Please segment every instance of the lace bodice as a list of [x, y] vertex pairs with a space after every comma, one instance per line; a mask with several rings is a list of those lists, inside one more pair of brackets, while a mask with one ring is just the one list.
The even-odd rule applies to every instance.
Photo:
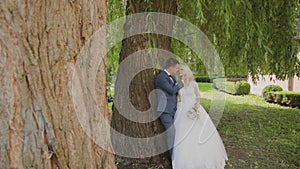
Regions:
[[188, 86], [183, 87], [179, 92], [180, 97], [182, 102], [193, 101], [197, 100], [196, 99], [196, 98], [200, 98], [200, 92], [198, 86], [198, 85], [195, 81], [191, 81], [193, 82], [190, 82]]

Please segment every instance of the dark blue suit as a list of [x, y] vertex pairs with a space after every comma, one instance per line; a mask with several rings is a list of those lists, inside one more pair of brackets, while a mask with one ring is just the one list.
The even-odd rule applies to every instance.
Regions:
[[[170, 157], [172, 157], [172, 150], [174, 142], [175, 134], [175, 129], [173, 124], [174, 120], [175, 113], [177, 109], [177, 99], [178, 91], [183, 87], [183, 83], [181, 82], [177, 84], [176, 85], [176, 81], [173, 77], [168, 77], [170, 76], [163, 70], [158, 75], [155, 82], [156, 87], [157, 91], [157, 97], [158, 101], [157, 110], [160, 114], [161, 112], [160, 119], [161, 121], [167, 131], [167, 143], [169, 150]], [[171, 78], [174, 80], [172, 82]]]

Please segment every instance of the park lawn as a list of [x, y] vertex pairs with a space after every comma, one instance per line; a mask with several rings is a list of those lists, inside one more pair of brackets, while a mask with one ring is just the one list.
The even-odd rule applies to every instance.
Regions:
[[[284, 107], [277, 105], [265, 102], [262, 97], [250, 95], [244, 96], [233, 96], [225, 93], [226, 99], [223, 115], [217, 127], [220, 134], [225, 145], [229, 159], [227, 163], [226, 169], [237, 168], [256, 168], [260, 169], [277, 168], [288, 168], [286, 169], [300, 168], [300, 147], [299, 143], [300, 139], [300, 109]], [[220, 92], [211, 88], [211, 83], [199, 83], [202, 99], [201, 103], [206, 110], [209, 110], [212, 97], [214, 92]]]

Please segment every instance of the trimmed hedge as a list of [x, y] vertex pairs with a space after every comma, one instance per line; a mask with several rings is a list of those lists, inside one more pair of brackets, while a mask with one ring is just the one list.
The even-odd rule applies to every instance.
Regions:
[[[225, 78], [223, 77], [215, 77], [211, 76], [213, 77], [206, 76], [194, 75], [196, 83], [197, 82], [206, 82], [213, 83], [213, 80], [219, 78]], [[227, 77], [227, 80], [230, 81], [234, 82], [239, 81], [247, 81], [247, 76], [239, 76], [235, 77]]]
[[262, 91], [262, 95], [263, 97], [266, 101], [270, 101], [275, 99], [273, 93], [268, 93], [270, 92], [283, 91], [283, 89], [278, 85], [269, 85], [265, 87], [264, 87]]
[[230, 94], [235, 95], [248, 95], [250, 92], [250, 84], [248, 82], [244, 81], [230, 82], [225, 78], [221, 78], [213, 80], [213, 87], [221, 91], [223, 91]]
[[263, 95], [264, 100], [268, 102], [274, 102], [275, 100], [275, 92], [271, 91], [272, 92], [264, 92]]
[[266, 93], [266, 97], [264, 97], [265, 100], [269, 102], [278, 103], [278, 104], [287, 106], [296, 107], [300, 108], [300, 92], [284, 91], [277, 91], [273, 92], [271, 91]]
[[213, 79], [209, 79], [211, 78], [207, 76], [196, 76], [195, 79], [196, 82], [207, 82], [211, 83]]

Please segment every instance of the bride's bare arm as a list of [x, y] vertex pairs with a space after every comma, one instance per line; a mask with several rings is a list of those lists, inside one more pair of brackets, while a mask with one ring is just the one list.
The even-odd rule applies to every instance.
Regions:
[[201, 100], [201, 97], [199, 88], [197, 83], [195, 81], [194, 83], [194, 90], [196, 97], [196, 103], [195, 107], [198, 108], [199, 108]]

